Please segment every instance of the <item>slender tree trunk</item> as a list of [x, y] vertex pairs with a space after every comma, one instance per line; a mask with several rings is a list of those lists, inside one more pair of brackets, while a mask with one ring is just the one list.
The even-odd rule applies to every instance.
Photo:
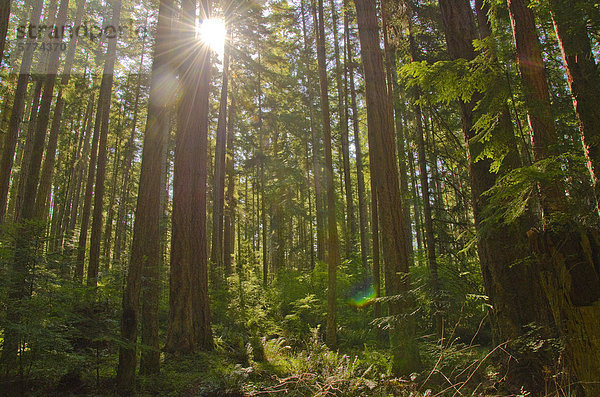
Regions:
[[[3, 141], [3, 148], [2, 157], [0, 163], [0, 225], [4, 222], [6, 211], [11, 171], [12, 169], [19, 128], [24, 108], [31, 67], [34, 54], [35, 44], [35, 39], [28, 38], [26, 44], [22, 59], [16, 87], [13, 99], [13, 105], [7, 131]], [[29, 26], [35, 26], [39, 25], [43, 1], [41, 0], [34, 0], [29, 21]]]
[[338, 32], [338, 16], [334, 0], [330, 0], [333, 27], [335, 64], [336, 66], [335, 77], [338, 98], [337, 109], [340, 126], [342, 163], [343, 173], [343, 183], [345, 194], [346, 203], [347, 221], [346, 231], [348, 235], [346, 237], [346, 257], [355, 250], [355, 242], [357, 230], [352, 184], [350, 170], [350, 160], [348, 130], [348, 113], [346, 103], [347, 71], [346, 64], [344, 64], [344, 84], [342, 84], [342, 67], [340, 61], [340, 54]]
[[[170, 299], [169, 322], [165, 349], [170, 352], [179, 352], [192, 351], [197, 348], [210, 349], [212, 345], [208, 290], [206, 217], [206, 198], [208, 117], [210, 80], [210, 50], [204, 45], [197, 45], [194, 28], [195, 24], [196, 4], [195, 0], [183, 0], [179, 35], [181, 40], [185, 40], [191, 45], [181, 47], [182, 54], [179, 72], [182, 91], [179, 105], [175, 154], [174, 173], [171, 254]], [[200, 21], [209, 16], [210, 0], [202, 0], [201, 4]]]
[[312, 52], [311, 46], [312, 40], [309, 41], [308, 30], [306, 24], [306, 15], [305, 0], [302, 0], [301, 10], [302, 12], [302, 21], [304, 45], [304, 52], [307, 81], [308, 102], [311, 136], [312, 161], [313, 167], [313, 175], [315, 191], [316, 238], [317, 242], [317, 259], [321, 261], [325, 261], [325, 224], [322, 207], [323, 201], [320, 152], [320, 139], [317, 133], [315, 109], [314, 108], [314, 98], [311, 66]]
[[[158, 289], [158, 267], [161, 260], [161, 237], [160, 230], [162, 185], [161, 181], [164, 168], [163, 162], [156, 160], [162, 157], [168, 142], [169, 122], [167, 103], [162, 98], [160, 87], [162, 76], [166, 75], [169, 69], [168, 61], [170, 57], [169, 43], [170, 29], [173, 12], [173, 0], [161, 0], [159, 7], [158, 25], [154, 50], [148, 111], [142, 156], [141, 171], [130, 261], [127, 277], [127, 281], [123, 297], [123, 311], [121, 323], [121, 337], [128, 342], [129, 346], [120, 348], [117, 375], [117, 387], [122, 394], [133, 393], [135, 383], [136, 351], [139, 308], [139, 302], [142, 286], [146, 286], [145, 293]], [[143, 355], [141, 367], [145, 373], [159, 372], [160, 356], [158, 341], [158, 322], [154, 324], [145, 324], [144, 329], [150, 329], [149, 345], [150, 349]], [[128, 150], [132, 150], [134, 142], [130, 140]], [[147, 277], [144, 283], [141, 273], [146, 273]], [[158, 318], [151, 315], [145, 318]]]
[[227, 43], [223, 57], [223, 72], [221, 94], [217, 126], [216, 137], [214, 172], [213, 207], [212, 237], [211, 260], [213, 279], [216, 282], [222, 278], [223, 264], [223, 222], [225, 182], [225, 173], [227, 128], [227, 101], [228, 95], [229, 63], [230, 47]]
[[234, 257], [235, 229], [234, 219], [236, 203], [234, 198], [235, 180], [236, 178], [234, 166], [234, 160], [235, 150], [234, 146], [235, 136], [234, 126], [235, 108], [235, 90], [231, 96], [227, 126], [226, 159], [225, 169], [227, 177], [227, 190], [225, 194], [224, 229], [223, 245], [224, 253], [223, 252], [225, 275], [227, 276], [231, 274], [232, 270], [232, 265]]
[[359, 215], [359, 224], [361, 251], [361, 262], [365, 271], [368, 269], [368, 244], [367, 229], [368, 229], [366, 197], [363, 164], [363, 158], [360, 137], [360, 129], [359, 125], [354, 76], [354, 59], [352, 49], [352, 43], [350, 38], [349, 19], [349, 9], [347, 9], [344, 15], [344, 26], [346, 45], [351, 104], [355, 152], [356, 158], [357, 180]]
[[[381, 50], [376, 8], [374, 3], [367, 0], [355, 0], [365, 79], [368, 121], [369, 149], [372, 177], [377, 194], [379, 216], [381, 227], [385, 265], [386, 295], [406, 294], [410, 290], [409, 269], [410, 262], [408, 246], [410, 242], [404, 223], [403, 205], [399, 182], [394, 141], [393, 111], [391, 98], [386, 89], [385, 74]], [[393, 359], [393, 371], [398, 374], [409, 374], [420, 367], [419, 351], [415, 339], [414, 321], [409, 317], [403, 317], [390, 333]], [[400, 300], [389, 303], [390, 314], [395, 316], [409, 313], [413, 303], [405, 296]]]
[[[100, 250], [102, 229], [103, 205], [107, 156], [107, 141], [109, 125], [112, 87], [116, 54], [117, 38], [108, 40], [107, 58], [105, 62], [103, 74], [103, 80], [106, 79], [105, 92], [100, 94], [104, 104], [97, 106], [102, 109], [102, 114], [100, 132], [98, 144], [98, 155], [96, 171], [94, 198], [94, 207], [90, 241], [90, 256], [87, 277], [87, 282], [88, 286], [96, 286], [100, 259]], [[121, 7], [121, 0], [113, 0], [112, 5], [113, 9], [112, 26], [119, 26]]]
[[323, 0], [318, 0], [318, 20], [317, 17], [317, 9], [313, 2], [313, 18], [317, 31], [317, 53], [320, 87], [322, 116], [324, 137], [325, 171], [327, 202], [328, 250], [328, 304], [326, 338], [326, 342], [330, 348], [334, 348], [337, 344], [336, 337], [336, 298], [336, 273], [338, 264], [340, 259], [339, 250], [339, 242], [336, 217], [334, 177], [332, 159], [330, 109], [329, 105], [328, 88], [326, 65], [324, 20]]

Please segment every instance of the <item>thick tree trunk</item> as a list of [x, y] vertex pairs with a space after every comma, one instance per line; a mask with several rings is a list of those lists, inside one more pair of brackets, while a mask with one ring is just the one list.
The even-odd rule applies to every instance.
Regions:
[[[212, 348], [208, 287], [206, 219], [206, 198], [208, 117], [210, 81], [210, 50], [204, 45], [196, 45], [194, 25], [197, 3], [193, 0], [184, 0], [182, 6], [182, 10], [180, 39], [187, 41], [190, 45], [181, 47], [182, 59], [179, 72], [182, 91], [179, 104], [174, 169], [171, 257], [170, 298], [169, 322], [165, 349], [170, 352], [181, 352], [192, 351], [197, 348], [208, 349]], [[200, 20], [206, 18], [209, 12], [210, 0], [202, 0], [201, 5]]]
[[[90, 240], [90, 252], [87, 279], [87, 286], [96, 286], [100, 261], [100, 248], [101, 242], [103, 210], [104, 208], [103, 203], [105, 188], [105, 181], [107, 157], [107, 141], [109, 125], [112, 87], [116, 53], [117, 39], [108, 39], [107, 58], [104, 65], [103, 80], [108, 81], [104, 87], [105, 91], [100, 93], [99, 101], [104, 100], [103, 104], [97, 107], [102, 108], [102, 114], [100, 132], [98, 144], [98, 153], [96, 174], [94, 196], [94, 206], [93, 217]], [[112, 22], [112, 26], [119, 26], [121, 7], [121, 0], [113, 0], [112, 5], [113, 9]]]
[[[142, 286], [146, 286], [145, 293], [158, 289], [158, 267], [161, 260], [161, 239], [160, 230], [162, 186], [161, 179], [164, 168], [163, 162], [156, 160], [163, 157], [163, 153], [168, 142], [169, 122], [167, 101], [163, 100], [162, 93], [167, 87], [161, 87], [162, 78], [169, 73], [168, 61], [170, 53], [168, 44], [173, 11], [173, 0], [161, 0], [159, 7], [158, 25], [154, 50], [148, 111], [142, 156], [141, 171], [130, 261], [127, 277], [127, 281], [123, 297], [123, 311], [121, 323], [121, 337], [131, 345], [120, 348], [117, 375], [117, 386], [120, 393], [125, 394], [133, 392], [135, 383], [136, 351], [139, 310], [139, 303]], [[160, 356], [158, 338], [150, 335], [151, 343], [147, 352], [143, 352], [141, 367], [145, 373], [158, 372], [160, 363]], [[158, 337], [158, 324], [144, 324], [144, 329], [148, 329]], [[132, 131], [128, 150], [132, 151], [134, 143], [131, 139], [136, 133]], [[146, 281], [142, 277], [142, 272], [147, 274]], [[163, 84], [176, 84], [172, 81]], [[158, 319], [152, 315], [147, 317]]]
[[332, 159], [331, 130], [330, 113], [326, 64], [324, 19], [323, 0], [318, 0], [318, 19], [315, 5], [313, 2], [313, 19], [316, 27], [318, 68], [319, 74], [323, 128], [323, 134], [325, 162], [325, 171], [327, 203], [328, 251], [327, 259], [328, 263], [328, 300], [326, 342], [331, 349], [337, 345], [336, 336], [336, 271], [340, 259], [339, 250], [339, 242], [336, 217], [334, 177]]
[[390, 334], [393, 359], [393, 371], [398, 374], [408, 375], [421, 366], [413, 318], [404, 315], [410, 312], [413, 303], [406, 295], [410, 289], [409, 270], [410, 261], [408, 246], [411, 242], [404, 225], [403, 205], [396, 162], [392, 102], [386, 87], [376, 8], [373, 2], [366, 0], [355, 0], [366, 88], [367, 116], [372, 179], [376, 189], [385, 263], [386, 295], [404, 295], [402, 298], [389, 304], [391, 315], [400, 317], [399, 324], [395, 324]]
[[[591, 228], [585, 229], [553, 217], [565, 212], [565, 201], [560, 181], [540, 184], [540, 199], [544, 220], [545, 231], [532, 230], [528, 233], [531, 246], [537, 258], [542, 285], [563, 341], [566, 361], [588, 396], [600, 395], [600, 385], [598, 381], [600, 350], [600, 280], [600, 240], [598, 231]], [[547, 81], [533, 14], [526, 0], [508, 0], [523, 88], [527, 100], [529, 121], [532, 136], [534, 161], [546, 160], [559, 153], [556, 147], [557, 137], [552, 116]]]
[[0, 6], [0, 67], [2, 64], [5, 46], [6, 38], [8, 30], [8, 25], [10, 17], [11, 5], [12, 0], [4, 0]]
[[598, 207], [600, 212], [600, 184], [598, 180], [600, 176], [600, 102], [597, 95], [600, 91], [600, 77], [592, 49], [590, 38], [587, 31], [587, 21], [584, 12], [567, 0], [550, 0], [549, 2], [556, 32], [561, 48], [575, 109], [578, 119], [585, 154], [587, 158]]

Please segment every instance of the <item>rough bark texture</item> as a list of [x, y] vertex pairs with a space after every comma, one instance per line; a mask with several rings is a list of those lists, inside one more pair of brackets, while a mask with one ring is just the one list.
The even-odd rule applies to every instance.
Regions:
[[600, 90], [600, 77], [594, 55], [592, 51], [590, 38], [587, 31], [587, 19], [582, 10], [567, 0], [549, 0], [556, 33], [559, 40], [576, 113], [579, 121], [579, 125], [584, 149], [587, 158], [595, 193], [597, 205], [600, 211], [599, 201], [600, 197], [600, 185], [598, 180], [600, 176], [600, 102], [597, 97]]
[[391, 98], [386, 89], [385, 77], [375, 3], [367, 0], [355, 0], [365, 79], [369, 144], [369, 153], [372, 170], [372, 178], [376, 190], [381, 228], [385, 266], [386, 295], [403, 295], [400, 299], [389, 303], [390, 315], [400, 315], [399, 324], [395, 324], [390, 333], [393, 361], [393, 371], [398, 374], [408, 375], [420, 367], [420, 359], [415, 337], [415, 327], [413, 318], [401, 316], [409, 311], [412, 303], [406, 293], [410, 290], [409, 269], [409, 249], [410, 239], [405, 233], [403, 208], [399, 182], [394, 141], [393, 111]]
[[8, 29], [8, 25], [10, 16], [11, 6], [12, 0], [4, 0], [0, 6], [0, 67], [2, 64], [3, 58], [6, 39]]
[[337, 344], [336, 335], [336, 273], [338, 264], [340, 259], [339, 248], [339, 241], [337, 227], [334, 179], [332, 159], [330, 110], [329, 104], [327, 74], [326, 67], [325, 38], [323, 0], [318, 0], [318, 19], [313, 5], [313, 15], [315, 23], [317, 27], [317, 53], [321, 100], [321, 106], [323, 126], [323, 134], [325, 165], [325, 171], [327, 206], [328, 248], [327, 260], [328, 264], [328, 304], [326, 338], [326, 342], [330, 348], [334, 348]]
[[[168, 99], [161, 95], [168, 87], [162, 86], [164, 76], [169, 75], [168, 58], [169, 54], [168, 41], [173, 9], [172, 0], [161, 0], [159, 7], [158, 24], [153, 59], [148, 113], [142, 153], [141, 170], [131, 252], [131, 258], [128, 270], [127, 281], [123, 297], [123, 312], [121, 322], [121, 337], [130, 345], [121, 347], [119, 351], [119, 364], [117, 372], [117, 386], [120, 394], [133, 393], [135, 384], [136, 352], [140, 296], [142, 287], [158, 290], [158, 267], [161, 259], [161, 239], [160, 230], [162, 186], [160, 179], [165, 165], [159, 160], [168, 141], [169, 124], [168, 109]], [[157, 337], [156, 342], [149, 346], [155, 351], [143, 355], [149, 360], [141, 365], [145, 372], [158, 371], [160, 363], [160, 355]], [[147, 273], [150, 278], [143, 283], [142, 274], [144, 268], [153, 270]], [[158, 337], [158, 322], [154, 328]], [[176, 84], [173, 80], [169, 84]]]
[[[551, 323], [548, 307], [534, 270], [523, 260], [529, 256], [525, 235], [527, 220], [521, 220], [515, 224], [508, 226], [501, 224], [485, 229], [482, 222], [484, 218], [483, 211], [488, 202], [487, 197], [482, 194], [493, 187], [496, 181], [496, 175], [490, 172], [491, 161], [486, 159], [476, 160], [483, 149], [483, 144], [474, 139], [476, 131], [472, 128], [475, 116], [474, 105], [480, 97], [476, 95], [471, 101], [460, 103], [464, 136], [467, 144], [469, 163], [469, 174], [471, 186], [471, 197], [476, 228], [480, 234], [477, 249], [486, 292], [493, 306], [492, 315], [494, 332], [499, 343], [516, 338], [524, 333], [528, 324], [534, 322], [541, 325], [547, 325]], [[453, 59], [473, 59], [475, 54], [472, 42], [476, 37], [472, 11], [468, 0], [439, 0], [446, 34], [449, 55]], [[524, 362], [524, 366], [517, 367], [515, 374], [531, 372], [535, 383], [543, 382], [542, 368], [535, 368]]]
[[[207, 349], [212, 348], [212, 333], [211, 329], [208, 290], [206, 214], [207, 147], [210, 76], [210, 50], [204, 45], [183, 45], [181, 49], [179, 69], [180, 82], [182, 91], [178, 108], [174, 171], [171, 256], [170, 299], [169, 322], [165, 349], [170, 352], [189, 352], [198, 348]], [[196, 12], [196, 1], [186, 0], [182, 4], [182, 14], [178, 36], [187, 43], [195, 43], [194, 23]], [[210, 0], [203, 0], [201, 4], [200, 19], [206, 18], [209, 14]]]

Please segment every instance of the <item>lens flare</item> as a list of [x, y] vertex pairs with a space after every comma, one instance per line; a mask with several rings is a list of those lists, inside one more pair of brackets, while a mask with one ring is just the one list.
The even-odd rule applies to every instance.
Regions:
[[377, 297], [376, 291], [372, 285], [368, 286], [354, 293], [354, 295], [349, 299], [348, 303], [352, 306], [360, 308], [364, 307], [368, 305], [374, 301]]
[[199, 39], [203, 42], [222, 59], [226, 36], [226, 31], [225, 20], [218, 18], [210, 18], [203, 21], [198, 27], [198, 31]]

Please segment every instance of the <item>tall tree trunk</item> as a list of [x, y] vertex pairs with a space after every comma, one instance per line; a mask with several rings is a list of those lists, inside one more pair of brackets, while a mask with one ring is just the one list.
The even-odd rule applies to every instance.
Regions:
[[[186, 0], [182, 2], [181, 30], [179, 34], [189, 45], [181, 47], [182, 55], [179, 73], [182, 90], [178, 111], [178, 117], [174, 167], [170, 295], [170, 307], [167, 340], [165, 349], [170, 352], [179, 352], [192, 351], [197, 348], [210, 349], [212, 345], [208, 289], [206, 215], [206, 198], [208, 119], [210, 80], [210, 57], [209, 48], [205, 45], [196, 45], [194, 24], [196, 13], [196, 0]], [[201, 0], [200, 21], [209, 16], [210, 0]]]
[[[474, 137], [478, 134], [473, 127], [475, 116], [474, 105], [481, 98], [476, 94], [470, 101], [460, 103], [463, 132], [467, 146], [471, 187], [471, 197], [476, 228], [480, 235], [477, 248], [486, 292], [493, 306], [492, 316], [494, 333], [499, 342], [519, 338], [527, 329], [527, 325], [533, 322], [543, 326], [550, 324], [549, 313], [536, 276], [533, 270], [522, 262], [529, 254], [524, 236], [528, 220], [520, 219], [513, 225], [495, 224], [493, 228], [483, 229], [483, 209], [488, 205], [488, 199], [483, 193], [493, 187], [497, 176], [490, 171], [491, 161], [487, 159], [477, 160], [483, 149], [483, 143]], [[476, 54], [472, 44], [476, 36], [472, 10], [468, 0], [439, 0], [449, 54], [452, 59], [474, 60]], [[517, 369], [520, 372], [529, 372], [533, 383], [543, 382], [540, 371], [524, 359]], [[507, 160], [506, 169], [514, 168], [519, 164], [510, 164]], [[514, 140], [514, 135], [508, 139]], [[506, 156], [510, 159], [516, 156]], [[517, 146], [512, 143], [511, 147]]]
[[[588, 396], [600, 395], [600, 385], [597, 381], [597, 375], [600, 371], [600, 279], [600, 233], [594, 229], [580, 227], [553, 217], [566, 211], [563, 193], [559, 181], [540, 184], [541, 205], [544, 218], [544, 231], [532, 229], [528, 234], [532, 248], [537, 257], [542, 286], [550, 304], [554, 318], [562, 337], [567, 364], [581, 383]], [[508, 5], [512, 24], [523, 87], [527, 101], [530, 128], [532, 136], [534, 161], [546, 160], [557, 154], [557, 138], [552, 117], [547, 82], [533, 13], [526, 0], [509, 0]]]
[[311, 66], [312, 52], [311, 45], [312, 41], [309, 41], [308, 30], [306, 24], [306, 15], [305, 0], [302, 0], [301, 8], [302, 14], [303, 41], [304, 47], [304, 60], [306, 68], [309, 116], [310, 123], [313, 175], [315, 191], [315, 202], [317, 253], [317, 259], [321, 261], [325, 261], [325, 223], [323, 215], [323, 201], [321, 168], [320, 151], [320, 139], [317, 133], [315, 109], [314, 108], [314, 98]]
[[[42, 168], [39, 187], [36, 200], [36, 216], [42, 218], [47, 215], [53, 173], [55, 164], [56, 150], [65, 103], [63, 96], [63, 88], [69, 84], [78, 39], [78, 35], [74, 35], [70, 40], [67, 54], [65, 60], [65, 64], [60, 84], [60, 88], [58, 93], [46, 151], [46, 154]], [[80, 26], [85, 7], [85, 0], [78, 0], [75, 20], [73, 26]]]
[[[136, 352], [140, 295], [143, 284], [147, 291], [158, 290], [158, 267], [161, 260], [161, 236], [160, 232], [162, 184], [161, 177], [165, 168], [163, 162], [156, 160], [162, 157], [168, 142], [169, 122], [167, 101], [162, 96], [162, 92], [168, 87], [161, 84], [175, 84], [174, 81], [162, 83], [162, 77], [168, 73], [170, 52], [169, 45], [170, 29], [173, 13], [173, 0], [161, 0], [159, 7], [158, 22], [154, 50], [148, 111], [142, 156], [141, 171], [130, 261], [128, 269], [127, 280], [123, 297], [123, 312], [121, 322], [121, 337], [130, 344], [119, 349], [119, 364], [117, 372], [117, 388], [121, 394], [133, 393], [135, 384]], [[160, 356], [158, 341], [158, 323], [145, 327], [157, 336], [150, 335], [150, 348], [143, 356], [141, 366], [146, 373], [159, 372]], [[128, 151], [132, 151], [134, 143], [130, 137]], [[145, 283], [142, 277], [143, 272], [147, 274]]]
[[8, 30], [8, 25], [10, 17], [11, 5], [12, 0], [4, 0], [0, 6], [0, 67], [2, 64], [5, 46], [6, 38]]
[[232, 265], [234, 256], [235, 230], [234, 218], [236, 202], [234, 196], [235, 182], [236, 178], [234, 166], [234, 160], [235, 150], [234, 146], [235, 136], [234, 126], [235, 108], [235, 91], [232, 93], [229, 108], [227, 127], [226, 158], [225, 170], [227, 177], [227, 190], [225, 194], [224, 225], [223, 248], [224, 268], [226, 277], [232, 273]]
[[366, 196], [363, 166], [363, 158], [360, 137], [360, 129], [359, 125], [354, 76], [354, 58], [352, 48], [352, 43], [350, 38], [349, 19], [349, 8], [347, 8], [344, 17], [344, 28], [345, 34], [349, 81], [351, 102], [354, 145], [355, 149], [357, 176], [358, 204], [359, 208], [359, 227], [361, 251], [361, 262], [365, 272], [368, 268], [368, 246], [367, 227], [368, 229]]
[[355, 250], [355, 242], [357, 231], [356, 219], [354, 206], [353, 191], [350, 170], [349, 137], [348, 139], [348, 113], [346, 104], [347, 90], [347, 65], [344, 63], [344, 84], [342, 84], [342, 67], [340, 63], [340, 54], [338, 32], [338, 16], [334, 0], [330, 0], [333, 28], [335, 66], [336, 64], [335, 77], [338, 98], [337, 109], [340, 127], [340, 133], [343, 175], [343, 183], [345, 194], [346, 203], [347, 221], [346, 232], [347, 230], [346, 243], [346, 257]]
[[[103, 99], [103, 104], [97, 107], [102, 108], [102, 114], [100, 132], [98, 144], [98, 153], [94, 194], [94, 207], [90, 241], [90, 252], [87, 279], [87, 286], [96, 286], [100, 259], [100, 250], [102, 229], [103, 205], [107, 156], [107, 141], [109, 125], [113, 79], [116, 54], [117, 38], [108, 40], [107, 57], [104, 67], [103, 78], [108, 82], [104, 86], [105, 92], [100, 94], [99, 101]], [[113, 9], [112, 22], [112, 26], [119, 26], [121, 7], [121, 0], [113, 0], [112, 5]]]
[[216, 135], [216, 140], [214, 168], [213, 210], [211, 260], [212, 267], [211, 272], [214, 276], [214, 282], [222, 279], [223, 263], [223, 222], [225, 183], [226, 139], [227, 141], [227, 103], [228, 93], [229, 65], [230, 47], [227, 43], [223, 57], [223, 71], [221, 93]]
[[597, 97], [600, 90], [600, 77], [592, 49], [590, 38], [587, 31], [587, 20], [583, 11], [569, 1], [563, 0], [550, 0], [549, 2], [556, 33], [562, 50], [563, 58], [576, 113], [579, 121], [579, 125], [584, 149], [586, 155], [597, 202], [597, 206], [600, 212], [600, 184], [598, 180], [600, 176], [600, 103]]
[[332, 158], [331, 129], [326, 62], [323, 0], [318, 0], [318, 20], [316, 7], [313, 2], [313, 17], [317, 34], [317, 56], [320, 86], [321, 106], [323, 126], [323, 134], [325, 162], [325, 170], [327, 205], [328, 247], [328, 300], [326, 342], [331, 349], [336, 347], [336, 301], [337, 297], [336, 290], [336, 271], [340, 259], [339, 250], [339, 241], [337, 228], [334, 178]]
[[[35, 39], [28, 38], [26, 44], [22, 59], [18, 78], [13, 100], [13, 105], [7, 131], [3, 141], [3, 147], [2, 156], [0, 164], [0, 225], [4, 222], [6, 211], [11, 171], [12, 169], [19, 128], [21, 122], [30, 75], [35, 46]], [[29, 21], [29, 26], [35, 26], [39, 25], [43, 1], [41, 0], [34, 0]]]
[[[366, 0], [355, 0], [365, 79], [370, 160], [374, 185], [376, 189], [385, 263], [386, 295], [407, 294], [410, 289], [409, 264], [410, 260], [408, 246], [411, 242], [404, 226], [404, 219], [402, 197], [400, 189], [394, 141], [393, 111], [391, 98], [386, 89], [385, 76], [375, 3]], [[420, 367], [419, 351], [415, 338], [415, 328], [413, 319], [409, 317], [402, 317], [390, 333], [393, 359], [393, 371], [398, 374], [408, 375]], [[411, 309], [413, 303], [405, 296], [389, 304], [391, 315], [401, 317]]]

